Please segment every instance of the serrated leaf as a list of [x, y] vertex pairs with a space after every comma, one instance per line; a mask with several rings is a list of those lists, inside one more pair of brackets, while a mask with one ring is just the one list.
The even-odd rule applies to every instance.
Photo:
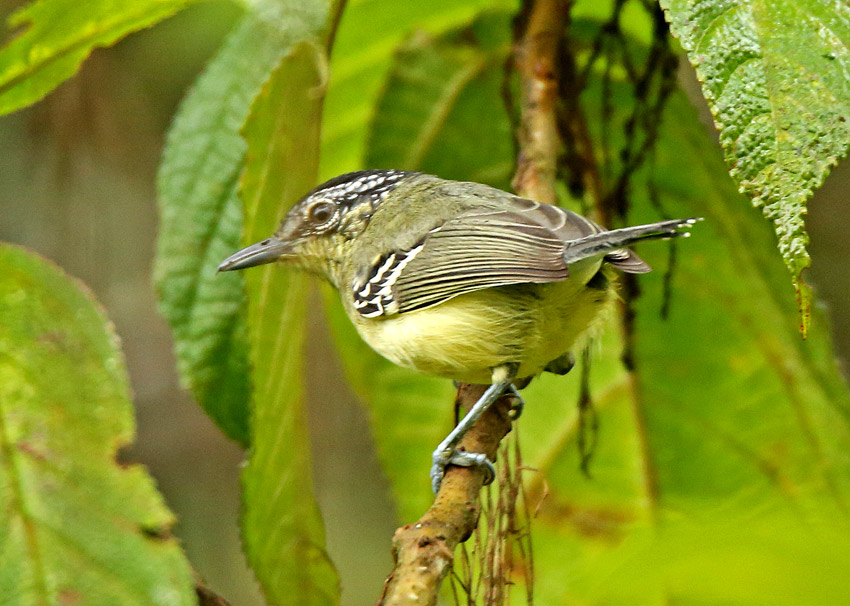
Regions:
[[11, 39], [0, 51], [0, 115], [14, 111], [39, 100], [62, 82], [73, 75], [94, 48], [110, 46], [129, 33], [148, 27], [172, 15], [195, 0], [135, 0], [131, 2], [116, 2], [112, 0], [42, 0], [29, 4], [9, 18], [8, 25], [12, 28], [25, 28], [24, 32]]
[[238, 132], [248, 115], [251, 102], [284, 55], [295, 42], [313, 34], [323, 21], [317, 4], [269, 0], [255, 3], [264, 17], [273, 9], [283, 11], [294, 6], [297, 10], [274, 22], [250, 13], [240, 23], [183, 102], [171, 128], [158, 175], [160, 226], [155, 267], [155, 279], [161, 310], [172, 326], [181, 379], [192, 391], [198, 402], [228, 436], [246, 446], [248, 442], [248, 404], [250, 397], [250, 375], [244, 312], [243, 277], [237, 272], [215, 275], [218, 263], [239, 247], [242, 213], [237, 194], [238, 180], [244, 165], [245, 143]]
[[[634, 338], [636, 374], [630, 377], [619, 360], [624, 341], [614, 321], [598, 340], [591, 368], [591, 391], [600, 428], [588, 478], [581, 473], [577, 446], [579, 375], [538, 377], [524, 393], [527, 408], [518, 423], [526, 466], [539, 470], [525, 474], [532, 495], [547, 494], [533, 523], [536, 600], [542, 603], [747, 603], [776, 576], [783, 561], [789, 573], [776, 581], [787, 591], [768, 591], [777, 603], [797, 603], [795, 596], [816, 595], [825, 599], [848, 592], [847, 582], [835, 580], [842, 556], [825, 558], [826, 574], [812, 575], [811, 553], [845, 541], [850, 493], [850, 398], [833, 358], [823, 320], [818, 322], [805, 343], [795, 332], [795, 305], [767, 226], [734, 189], [715, 147], [682, 94], [675, 93], [666, 110], [652, 162], [632, 175], [630, 223], [659, 220], [658, 203], [666, 216], [706, 216], [689, 240], [678, 241], [669, 318], [661, 318], [670, 245], [656, 242], [642, 245], [639, 251], [657, 271], [638, 278], [641, 287]], [[343, 357], [360, 392], [372, 406], [374, 434], [406, 522], [419, 516], [427, 487], [412, 485], [410, 477], [426, 485], [427, 457], [435, 444], [429, 440], [448, 426], [450, 395], [439, 396], [439, 381], [421, 378], [366, 355], [349, 334], [343, 340]], [[606, 175], [608, 188], [622, 167], [617, 165], [634, 104], [647, 101], [622, 79], [601, 87], [603, 74], [625, 78], [625, 69], [596, 68], [581, 101], [599, 154], [614, 161]], [[461, 154], [452, 170], [472, 175], [491, 162], [490, 151], [504, 144], [474, 130], [478, 156]], [[496, 122], [505, 120], [498, 86], [476, 95], [478, 112], [491, 118], [492, 133], [505, 132]], [[404, 103], [409, 122], [426, 124], [433, 105]], [[395, 155], [381, 160], [393, 166], [410, 152], [395, 140], [379, 148]], [[620, 570], [648, 570], [634, 558], [651, 558], [652, 574], [627, 574], [628, 582], [614, 583]], [[722, 536], [725, 544], [709, 546], [712, 561], [686, 551]], [[731, 583], [724, 558], [751, 566]], [[786, 523], [816, 526], [818, 533], [786, 533]], [[455, 158], [453, 146], [434, 145], [433, 158]], [[418, 51], [423, 63], [432, 61], [442, 42]], [[385, 102], [402, 80], [389, 80], [381, 108], [402, 107]], [[633, 56], [646, 56], [646, 48], [628, 43]], [[771, 544], [785, 558], [762, 557]], [[577, 37], [588, 24], [572, 23], [571, 32]], [[385, 135], [376, 131], [371, 140], [376, 146]], [[420, 170], [435, 171], [430, 162], [421, 162]], [[415, 65], [416, 53], [403, 59]], [[783, 540], [771, 542], [771, 531]]]
[[[311, 457], [303, 387], [303, 347], [307, 284], [304, 276], [272, 264], [246, 272], [253, 381], [252, 408], [252, 448], [248, 464], [243, 474], [244, 503], [242, 528], [246, 554], [271, 604], [338, 605], [339, 585], [336, 572], [325, 551], [324, 527], [313, 494]], [[314, 184], [317, 175], [321, 101], [323, 50], [313, 43], [301, 43], [284, 59], [255, 102], [243, 132], [248, 145], [248, 160], [241, 184], [246, 216], [243, 244], [260, 241], [275, 230], [283, 213]]]
[[135, 427], [127, 374], [112, 325], [89, 292], [53, 265], [17, 247], [0, 244], [0, 440], [0, 594], [3, 604], [28, 605], [69, 604], [108, 606], [188, 606], [196, 603], [190, 568], [175, 540], [169, 534], [174, 521], [145, 470], [139, 466], [119, 466], [115, 460], [118, 449], [131, 443]]
[[774, 225], [781, 253], [793, 277], [799, 295], [803, 334], [808, 324], [811, 292], [802, 279], [802, 271], [810, 265], [804, 221], [806, 199], [821, 185], [831, 166], [846, 154], [850, 136], [850, 8], [846, 3], [817, 0], [774, 0], [764, 2], [661, 0], [673, 34], [679, 38], [697, 72], [718, 128], [732, 177]]

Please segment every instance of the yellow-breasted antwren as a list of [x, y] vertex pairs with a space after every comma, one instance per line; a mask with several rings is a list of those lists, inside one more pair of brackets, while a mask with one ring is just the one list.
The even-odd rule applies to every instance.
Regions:
[[419, 173], [396, 170], [367, 170], [342, 175], [315, 188], [292, 207], [273, 236], [233, 254], [218, 267], [220, 271], [240, 269], [279, 260], [326, 277], [339, 290], [346, 312], [364, 340], [376, 351], [396, 364], [458, 381], [491, 384], [487, 391], [433, 454], [432, 485], [437, 491], [447, 464], [484, 466], [493, 474], [492, 464], [480, 453], [459, 452], [455, 449], [464, 433], [501, 394], [513, 387], [513, 381], [549, 370], [563, 373], [576, 342], [592, 327], [614, 296], [609, 266], [631, 273], [645, 273], [651, 268], [626, 246], [639, 240], [689, 235], [677, 230], [690, 227], [697, 219], [672, 220], [608, 231], [588, 219], [567, 210], [525, 199], [479, 183], [450, 181]]

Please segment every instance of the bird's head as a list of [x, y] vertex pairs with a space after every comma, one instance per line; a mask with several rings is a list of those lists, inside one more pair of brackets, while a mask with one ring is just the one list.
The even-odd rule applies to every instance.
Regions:
[[330, 180], [310, 191], [289, 210], [274, 234], [231, 255], [218, 266], [219, 271], [237, 270], [280, 260], [313, 271], [333, 277], [336, 267], [345, 256], [345, 249], [365, 228], [384, 198], [400, 183], [416, 174], [398, 170], [366, 170], [345, 174]]

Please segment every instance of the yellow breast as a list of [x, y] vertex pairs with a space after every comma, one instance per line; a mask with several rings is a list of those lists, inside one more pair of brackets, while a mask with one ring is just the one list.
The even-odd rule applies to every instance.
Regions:
[[471, 383], [491, 383], [491, 369], [506, 363], [519, 364], [518, 377], [525, 377], [540, 373], [547, 363], [570, 350], [595, 322], [611, 299], [611, 288], [590, 288], [580, 282], [568, 279], [561, 282], [542, 284], [526, 284], [485, 289], [461, 295], [433, 307], [391, 316], [367, 319], [352, 309], [348, 313], [363, 339], [380, 354], [398, 365], [431, 374]]

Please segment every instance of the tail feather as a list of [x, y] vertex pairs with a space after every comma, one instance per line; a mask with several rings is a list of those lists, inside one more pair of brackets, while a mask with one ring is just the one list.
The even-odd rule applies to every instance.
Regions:
[[683, 236], [687, 237], [691, 233], [679, 229], [688, 229], [702, 218], [692, 218], [680, 220], [670, 220], [649, 224], [629, 227], [596, 233], [568, 242], [564, 252], [564, 259], [568, 264], [593, 256], [612, 251], [606, 258], [610, 262], [624, 271], [632, 273], [645, 273], [651, 269], [638, 256], [630, 251], [621, 250], [626, 246], [642, 240], [665, 239]]
[[641, 274], [650, 272], [652, 269], [646, 262], [633, 251], [627, 248], [620, 248], [607, 253], [604, 258], [606, 262], [618, 269], [626, 273]]

